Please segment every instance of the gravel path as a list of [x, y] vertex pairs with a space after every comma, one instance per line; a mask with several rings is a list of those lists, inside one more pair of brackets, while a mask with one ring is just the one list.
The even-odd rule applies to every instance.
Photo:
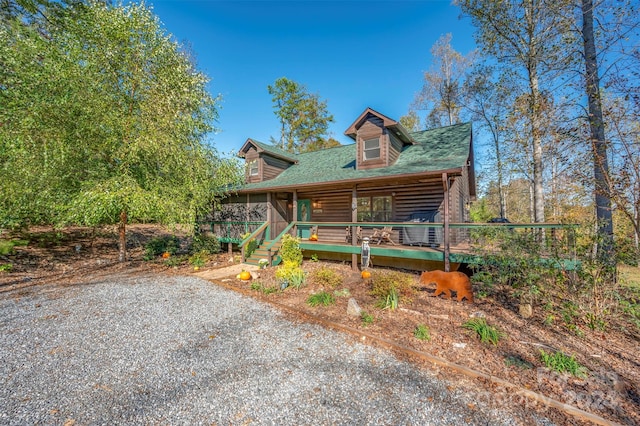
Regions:
[[15, 425], [38, 424], [114, 424], [229, 425], [250, 424], [281, 425], [342, 424], [409, 425], [518, 424], [508, 413], [495, 412], [475, 402], [473, 396], [447, 386], [431, 372], [398, 360], [386, 351], [355, 342], [353, 338], [313, 325], [293, 322], [272, 307], [221, 288], [200, 278], [159, 276], [130, 277], [123, 275], [81, 286], [40, 286], [0, 294], [0, 423]]

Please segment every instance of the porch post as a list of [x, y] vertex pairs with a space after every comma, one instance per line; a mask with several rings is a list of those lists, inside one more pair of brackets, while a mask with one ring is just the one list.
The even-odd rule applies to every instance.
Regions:
[[267, 207], [267, 222], [269, 227], [269, 231], [267, 237], [270, 241], [271, 239], [273, 234], [272, 211], [272, 194], [271, 192], [267, 192], [266, 209]]
[[450, 272], [450, 243], [449, 214], [450, 214], [449, 207], [449, 188], [450, 190], [448, 174], [446, 172], [442, 174], [442, 178], [444, 193], [444, 227], [443, 234], [444, 256], [444, 268], [445, 272]]
[[[352, 189], [351, 212], [351, 220], [352, 224], [357, 222], [357, 189], [355, 185]], [[352, 246], [358, 245], [356, 228], [351, 225], [351, 234], [352, 240], [351, 242]], [[358, 257], [357, 253], [352, 253], [352, 270], [357, 272], [358, 268]]]
[[[293, 192], [293, 205], [292, 216], [293, 214], [292, 220], [297, 222], [298, 212], [298, 207], [297, 202], [298, 198], [296, 189], [294, 189]], [[295, 225], [293, 231], [294, 231], [294, 235], [297, 236], [298, 234], [297, 229], [297, 225]]]

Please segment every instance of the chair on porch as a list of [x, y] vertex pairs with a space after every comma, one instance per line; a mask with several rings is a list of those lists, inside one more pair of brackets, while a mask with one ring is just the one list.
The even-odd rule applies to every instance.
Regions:
[[[349, 227], [346, 227], [346, 231], [345, 240], [347, 244], [351, 244], [352, 240], [351, 227], [347, 226]], [[356, 228], [356, 235], [358, 245], [361, 242], [362, 238], [362, 230], [360, 226], [359, 226], [357, 227]]]
[[376, 244], [385, 243], [389, 243], [393, 245], [397, 245], [391, 238], [392, 231], [392, 227], [387, 226], [382, 229], [374, 228], [373, 233], [371, 237], [372, 242], [376, 242]]

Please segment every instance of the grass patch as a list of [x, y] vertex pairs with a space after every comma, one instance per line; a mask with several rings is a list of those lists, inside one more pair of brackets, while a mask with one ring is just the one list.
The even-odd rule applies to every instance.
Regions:
[[316, 293], [309, 296], [307, 300], [307, 304], [313, 307], [320, 306], [327, 306], [331, 305], [335, 303], [335, 297], [331, 293], [323, 292]]
[[489, 343], [495, 345], [498, 343], [501, 338], [505, 336], [504, 334], [493, 326], [487, 324], [485, 318], [473, 318], [463, 323], [463, 328], [470, 330], [476, 333], [480, 339], [481, 343]]
[[586, 378], [588, 369], [577, 362], [574, 356], [568, 356], [561, 352], [548, 353], [543, 350], [540, 350], [540, 358], [542, 363], [551, 370], [561, 373], [567, 372], [579, 378]]
[[430, 341], [430, 330], [428, 326], [423, 324], [418, 324], [415, 329], [413, 333], [414, 337], [420, 340], [425, 341]]

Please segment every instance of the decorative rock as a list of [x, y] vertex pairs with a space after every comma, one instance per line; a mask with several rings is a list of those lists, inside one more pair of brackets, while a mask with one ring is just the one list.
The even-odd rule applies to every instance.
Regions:
[[486, 316], [484, 312], [480, 311], [476, 311], [470, 315], [470, 317], [477, 318], [484, 318]]
[[362, 310], [355, 299], [351, 297], [348, 301], [347, 312], [348, 315], [355, 316], [360, 316], [362, 312]]
[[526, 319], [530, 318], [533, 314], [532, 305], [530, 304], [520, 304], [519, 307], [519, 313], [521, 317]]
[[457, 349], [462, 349], [466, 348], [467, 343], [453, 343], [453, 347]]

